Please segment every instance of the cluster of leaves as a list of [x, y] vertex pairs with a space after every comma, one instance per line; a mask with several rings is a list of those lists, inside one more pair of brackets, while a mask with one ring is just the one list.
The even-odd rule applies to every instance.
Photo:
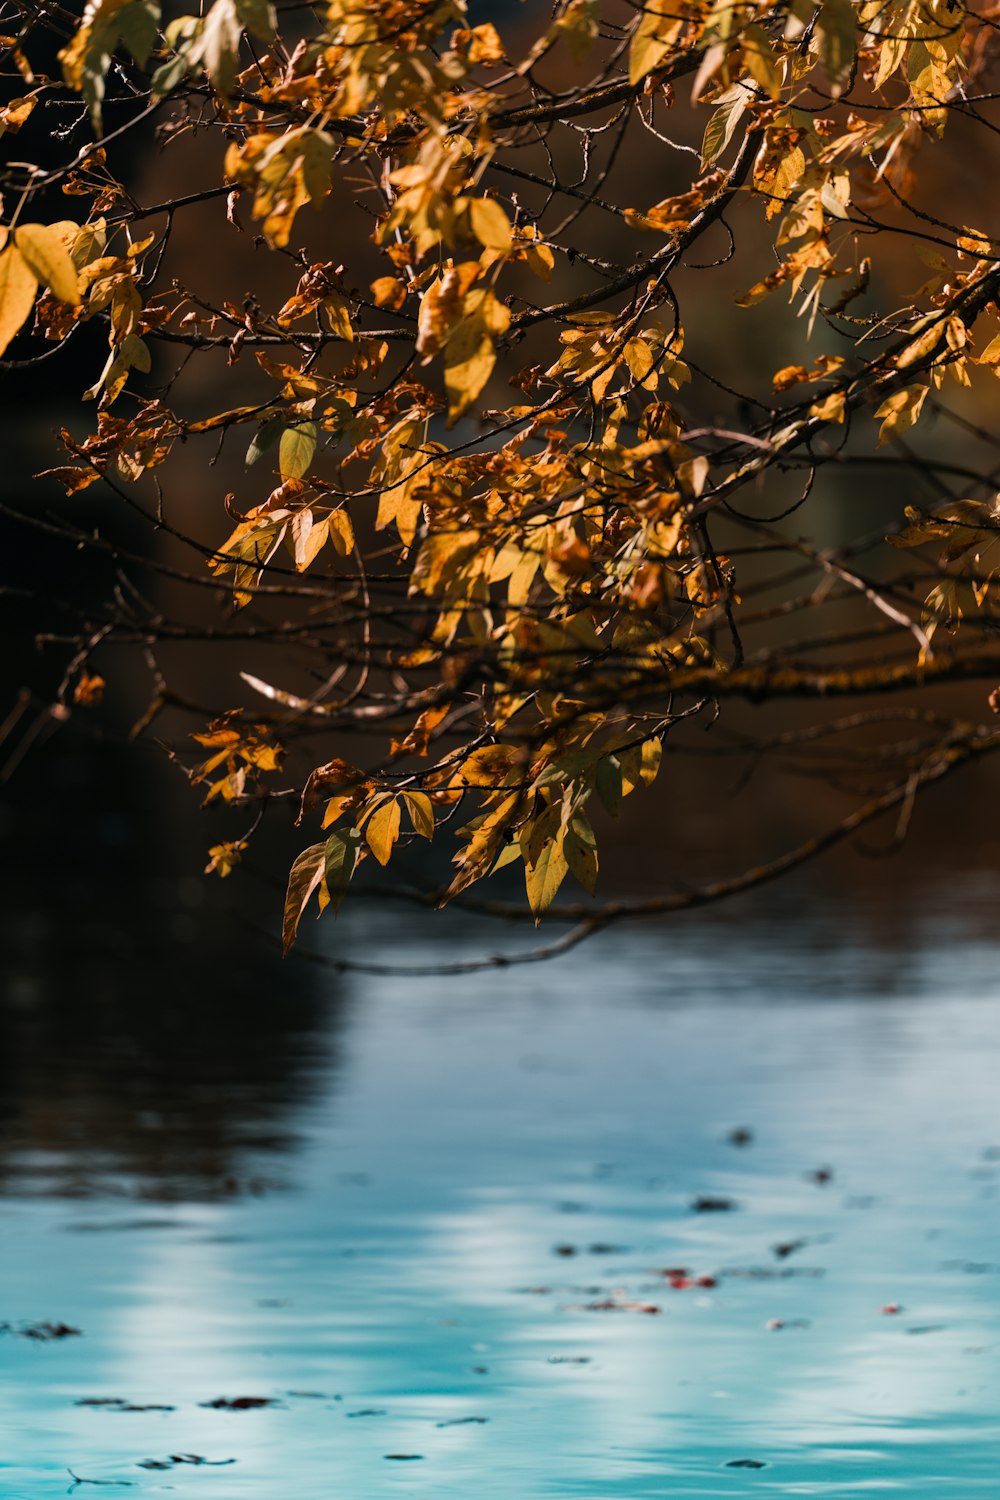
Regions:
[[[723, 699], [886, 691], [948, 676], [995, 676], [996, 504], [990, 466], [972, 472], [960, 497], [945, 488], [950, 456], [924, 459], [936, 495], [892, 540], [925, 560], [912, 576], [883, 577], [886, 553], [868, 569], [765, 518], [804, 470], [808, 500], [817, 472], [844, 460], [876, 463], [891, 443], [906, 474], [911, 432], [933, 412], [947, 420], [946, 383], [975, 411], [982, 383], [1000, 373], [1000, 259], [988, 229], [918, 204], [922, 168], [955, 115], [987, 124], [995, 49], [992, 11], [955, 0], [649, 0], [643, 5], [561, 0], [545, 25], [469, 23], [462, 0], [336, 0], [280, 17], [266, 0], [219, 0], [164, 25], [156, 0], [92, 0], [60, 50], [62, 78], [36, 74], [31, 45], [64, 15], [32, 7], [6, 51], [24, 93], [4, 107], [5, 129], [24, 129], [37, 107], [79, 101], [96, 137], [56, 170], [7, 174], [0, 260], [0, 353], [34, 320], [34, 337], [62, 344], [90, 320], [107, 329], [108, 359], [85, 393], [98, 409], [90, 436], [62, 435], [71, 462], [49, 471], [71, 496], [102, 480], [126, 498], [145, 477], [158, 488], [157, 522], [200, 553], [198, 584], [224, 592], [235, 612], [260, 612], [259, 636], [296, 646], [313, 677], [299, 690], [244, 671], [244, 685], [270, 705], [265, 724], [232, 711], [194, 739], [211, 754], [190, 775], [235, 809], [298, 798], [301, 822], [321, 815], [322, 837], [294, 860], [285, 910], [286, 948], [311, 897], [336, 909], [359, 865], [453, 828], [459, 839], [445, 901], [510, 863], [522, 865], [529, 911], [544, 916], [568, 874], [592, 895], [599, 870], [592, 806], [615, 818], [627, 794], [655, 780], [664, 752], [687, 719], [713, 717]], [[790, 311], [791, 364], [764, 345], [744, 391], [709, 376], [687, 350], [724, 325], [688, 285], [702, 245], [716, 267], [735, 266], [728, 327], [779, 292]], [[154, 115], [169, 152], [204, 139], [215, 180], [145, 210], [113, 164], [115, 136]], [[223, 202], [232, 243], [252, 232], [270, 267], [255, 290], [234, 285], [222, 302], [197, 290], [198, 267], [175, 248], [175, 224]], [[228, 442], [242, 426], [249, 435], [238, 483], [252, 503], [221, 494], [195, 538], [170, 521], [171, 476], [200, 437]], [[836, 629], [808, 648], [765, 634], [770, 620], [846, 598], [864, 612], [853, 655], [814, 665], [805, 652], [841, 645]], [[185, 383], [188, 358], [224, 354], [244, 404], [193, 412]], [[891, 796], [937, 766], [938, 742], [884, 755]], [[376, 737], [363, 768], [359, 756], [304, 760], [319, 733]], [[99, 632], [100, 648], [159, 637], [119, 602]], [[752, 561], [755, 552], [779, 554], [819, 580], [802, 595]], [[77, 199], [80, 219], [20, 222], [55, 190]], [[981, 625], [964, 654], [933, 639], [971, 611]], [[239, 861], [250, 835], [214, 845], [209, 868], [225, 876]], [[898, 239], [921, 253], [920, 279], [898, 288]], [[303, 769], [293, 787], [270, 790], [288, 745]], [[110, 97], [131, 123], [101, 138]], [[353, 248], [345, 265], [310, 247], [333, 240]], [[183, 701], [158, 679], [154, 710]], [[766, 515], [735, 508], [742, 490]], [[651, 180], [673, 190], [649, 203]], [[750, 248], [737, 255], [736, 219]]]

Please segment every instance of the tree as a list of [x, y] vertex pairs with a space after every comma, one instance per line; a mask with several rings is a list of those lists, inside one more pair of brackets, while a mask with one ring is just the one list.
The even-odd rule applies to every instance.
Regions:
[[[329, 0], [328, 5], [221, 0], [165, 23], [156, 0], [91, 0], [81, 21], [48, 0], [8, 5], [6, 130], [27, 144], [3, 170], [0, 341], [14, 370], [51, 357], [91, 361], [84, 401], [61, 434], [68, 461], [46, 471], [74, 500], [59, 525], [118, 570], [105, 603], [59, 635], [67, 652], [57, 711], [93, 707], [131, 648], [147, 663], [152, 695], [135, 732], [193, 713], [174, 749], [208, 804], [228, 804], [240, 827], [211, 849], [209, 870], [228, 876], [265, 815], [295, 808], [303, 845], [291, 868], [283, 923], [286, 949], [310, 901], [337, 909], [362, 862], [392, 865], [397, 847], [457, 834], [454, 878], [418, 899], [450, 902], [506, 864], [522, 866], [529, 912], [543, 919], [568, 875], [593, 894], [599, 871], [592, 808], [630, 812], [692, 726], [852, 792], [855, 805], [813, 838], [713, 883], [631, 902], [559, 904], [578, 924], [549, 953], [626, 914], [664, 912], [712, 900], [786, 872], [894, 808], [901, 836], [920, 790], [1000, 747], [985, 697], [999, 677], [995, 379], [1000, 372], [1000, 259], [981, 195], [995, 129], [996, 23], [991, 7], [950, 0], [560, 0], [545, 18], [499, 5], [478, 21], [460, 0]], [[107, 496], [156, 531], [144, 556], [115, 539]], [[961, 715], [933, 696], [941, 685], [966, 683]], [[740, 718], [741, 701], [774, 710], [774, 723]]]

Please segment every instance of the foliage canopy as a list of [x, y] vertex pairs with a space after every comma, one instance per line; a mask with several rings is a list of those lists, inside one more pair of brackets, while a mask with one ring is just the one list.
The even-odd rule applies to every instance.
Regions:
[[[754, 734], [753, 745], [799, 770], [805, 762], [857, 796], [849, 815], [811, 839], [714, 885], [611, 906], [574, 905], [574, 938], [628, 911], [664, 911], [714, 898], [783, 872], [895, 806], [904, 822], [919, 788], [1000, 745], [985, 699], [999, 675], [995, 380], [1000, 371], [1000, 258], [969, 152], [993, 150], [998, 17], [987, 0], [558, 0], [554, 7], [466, 6], [463, 0], [211, 0], [199, 15], [162, 15], [157, 0], [90, 0], [80, 21], [50, 0], [9, 0], [2, 130], [30, 157], [3, 167], [0, 346], [11, 369], [50, 358], [92, 326], [106, 346], [62, 435], [67, 460], [48, 472], [81, 509], [71, 534], [115, 553], [121, 577], [112, 597], [62, 637], [70, 648], [59, 700], [67, 708], [92, 706], [125, 647], [142, 649], [153, 688], [140, 733], [170, 709], [201, 714], [183, 763], [209, 804], [231, 804], [242, 829], [212, 848], [209, 868], [224, 877], [239, 863], [265, 810], [296, 807], [304, 838], [287, 883], [285, 946], [310, 902], [337, 908], [363, 861], [392, 866], [401, 847], [456, 834], [453, 879], [434, 898], [450, 901], [508, 863], [522, 866], [530, 913], [542, 918], [569, 876], [592, 895], [599, 872], [592, 808], [632, 810], [692, 725], [723, 735], [737, 701], [819, 706]], [[102, 539], [109, 499], [145, 515], [161, 540], [142, 558]], [[913, 695], [960, 681], [986, 711], [984, 724]], [[214, 648], [239, 652], [238, 674], [205, 665]]]

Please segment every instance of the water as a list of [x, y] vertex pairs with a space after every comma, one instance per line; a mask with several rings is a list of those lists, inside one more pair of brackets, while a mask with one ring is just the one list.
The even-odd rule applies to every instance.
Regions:
[[[832, 915], [822, 927], [791, 920], [612, 933], [557, 964], [446, 981], [268, 971], [241, 1028], [239, 994], [229, 996], [231, 1044], [199, 1042], [185, 1067], [173, 1056], [171, 1089], [149, 1082], [123, 1113], [137, 1048], [102, 1045], [107, 1070], [76, 1087], [72, 1048], [46, 1080], [56, 1096], [32, 1102], [6, 1079], [0, 1215], [0, 1442], [0, 1495], [22, 1500], [65, 1494], [79, 1475], [81, 1494], [181, 1495], [216, 1500], [326, 1500], [330, 1497], [682, 1497], [900, 1494], [962, 1500], [996, 1494], [1000, 1373], [1000, 1033], [995, 950], [938, 923], [921, 947], [854, 948]], [[442, 955], [397, 913], [357, 908], [336, 927], [337, 952], [417, 963]], [[259, 1017], [296, 1012], [283, 1089], [267, 1069], [279, 1045]], [[447, 958], [483, 948], [483, 934], [460, 923], [447, 930]], [[82, 1331], [46, 1341], [22, 1335], [44, 1320]], [[303, 1012], [280, 987], [310, 984], [319, 998]], [[713, 1284], [674, 1286], [662, 1271], [679, 1269]], [[274, 1404], [233, 1410], [205, 1404], [248, 1397]], [[698, 1197], [733, 1206], [698, 1212]]]

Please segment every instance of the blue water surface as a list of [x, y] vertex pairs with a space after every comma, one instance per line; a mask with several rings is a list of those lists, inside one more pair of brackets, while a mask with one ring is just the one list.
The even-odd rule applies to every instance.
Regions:
[[[163, 1182], [116, 1155], [10, 1126], [0, 1225], [0, 1495], [16, 1500], [77, 1493], [192, 1496], [192, 1500], [367, 1500], [390, 1495], [617, 1500], [662, 1497], [901, 1495], [956, 1500], [997, 1495], [1000, 1469], [1000, 987], [995, 950], [939, 922], [916, 944], [868, 949], [833, 917], [812, 925], [772, 915], [758, 923], [612, 932], [555, 963], [449, 979], [312, 975], [338, 997], [309, 1034], [296, 1099], [262, 1125], [252, 1082], [244, 1090], [241, 1149], [207, 1193], [204, 1174]], [[456, 918], [431, 941], [409, 917], [357, 907], [332, 928], [331, 953], [421, 965], [495, 947], [499, 937]], [[152, 1115], [141, 1128], [168, 1141], [179, 1121]], [[81, 1330], [60, 1338], [24, 1336], [44, 1322]], [[205, 1403], [246, 1398], [273, 1403], [232, 1409]]]

